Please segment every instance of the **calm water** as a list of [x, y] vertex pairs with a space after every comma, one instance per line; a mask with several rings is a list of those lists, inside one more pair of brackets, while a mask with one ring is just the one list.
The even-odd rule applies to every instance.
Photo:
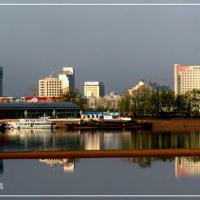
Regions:
[[140, 130], [134, 131], [88, 131], [87, 132], [81, 131], [76, 131], [54, 130], [53, 132], [50, 130], [11, 130], [0, 136], [0, 151], [14, 151], [18, 150], [22, 151], [33, 150], [95, 150], [122, 149], [151, 149], [174, 148], [200, 148], [200, 131], [193, 131], [181, 133], [169, 132], [160, 132], [155, 133], [151, 131], [144, 131]]
[[[7, 194], [76, 194], [118, 195], [130, 194], [200, 194], [200, 158], [194, 157], [173, 157], [171, 158], [130, 158], [70, 159], [58, 159], [26, 160], [0, 160], [0, 195]], [[128, 131], [124, 132], [108, 131], [84, 132], [67, 132], [59, 130], [55, 132], [47, 131], [10, 131], [0, 137], [0, 145], [1, 151], [30, 150], [69, 149], [78, 150], [123, 149], [189, 148], [200, 148], [200, 132], [190, 131], [192, 132], [178, 133], [167, 132], [163, 133], [155, 133], [148, 131], [140, 131], [134, 132]]]
[[58, 160], [7, 160], [1, 161], [1, 171], [0, 182], [3, 183], [3, 189], [0, 190], [1, 194], [200, 194], [199, 188], [200, 178], [200, 158], [198, 162], [195, 158], [173, 158], [165, 161], [157, 158], [111, 159], [90, 159]]

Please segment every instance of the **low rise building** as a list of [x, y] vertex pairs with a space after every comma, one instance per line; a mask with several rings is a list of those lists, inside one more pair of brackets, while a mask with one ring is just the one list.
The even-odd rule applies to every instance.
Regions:
[[153, 93], [151, 92], [155, 90], [151, 83], [151, 82], [147, 84], [145, 84], [144, 80], [140, 80], [138, 84], [130, 89], [128, 90], [128, 94], [131, 96], [141, 94], [139, 95], [146, 93]]
[[145, 86], [145, 84], [144, 80], [140, 80], [138, 84], [135, 86], [134, 86], [128, 90], [128, 94], [131, 95], [140, 88]]
[[80, 110], [79, 110], [77, 105], [73, 103], [69, 102], [55, 102], [51, 103], [0, 103], [0, 119], [17, 119], [24, 118], [27, 116], [29, 118], [37, 118], [45, 116], [43, 115], [53, 118], [77, 118], [80, 114]]
[[118, 96], [115, 92], [111, 91], [108, 95], [106, 95], [103, 97], [99, 97], [99, 98], [91, 96], [92, 97], [87, 98], [87, 107], [94, 110], [98, 109], [99, 110], [118, 110], [119, 108], [119, 103], [121, 98], [119, 94]]
[[146, 84], [144, 81], [145, 80], [140, 80], [138, 84], [130, 89], [128, 90], [128, 94], [130, 95], [134, 95], [136, 93], [141, 92], [147, 90], [153, 92], [151, 91], [160, 92], [169, 92], [170, 90], [169, 86], [165, 85], [159, 85], [158, 83], [149, 81], [150, 82]]

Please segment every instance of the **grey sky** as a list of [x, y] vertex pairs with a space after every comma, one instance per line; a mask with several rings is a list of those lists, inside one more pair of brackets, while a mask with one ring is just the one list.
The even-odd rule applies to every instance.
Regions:
[[81, 90], [83, 81], [88, 80], [96, 80], [105, 81], [106, 91], [113, 90], [120, 92], [136, 84], [141, 78], [173, 86], [173, 70], [172, 68], [174, 63], [188, 64], [200, 64], [200, 6], [0, 6], [0, 65], [4, 67], [4, 95], [13, 96], [18, 96], [31, 95], [30, 88], [41, 79], [53, 72], [58, 72], [63, 65], [75, 67], [77, 87]]

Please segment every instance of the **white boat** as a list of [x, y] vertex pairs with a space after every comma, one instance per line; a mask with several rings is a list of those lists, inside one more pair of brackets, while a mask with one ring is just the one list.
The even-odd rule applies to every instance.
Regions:
[[17, 121], [13, 122], [9, 122], [8, 124], [8, 128], [13, 129], [49, 129], [56, 128], [56, 124], [53, 124], [50, 120], [49, 122], [49, 117], [40, 117], [42, 118], [34, 119], [20, 119]]
[[131, 121], [131, 118], [129, 117], [119, 117], [115, 118], [112, 116], [110, 116], [106, 115], [108, 116], [103, 116], [103, 120], [105, 121], [109, 121], [113, 122], [117, 121], [124, 122]]

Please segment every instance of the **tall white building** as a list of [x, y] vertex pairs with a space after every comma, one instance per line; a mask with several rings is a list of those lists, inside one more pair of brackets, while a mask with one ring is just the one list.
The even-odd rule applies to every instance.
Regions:
[[93, 82], [86, 81], [88, 82], [84, 82], [84, 96], [88, 97], [86, 98], [91, 97], [97, 97], [95, 98], [103, 97], [105, 95], [105, 91], [103, 82], [95, 81], [91, 81]]
[[63, 68], [59, 74], [59, 78], [58, 76], [59, 79], [62, 83], [62, 90], [63, 94], [65, 94], [69, 92], [70, 90], [74, 90], [75, 88], [75, 72], [73, 67], [63, 67]]
[[60, 97], [62, 94], [62, 83], [58, 78], [51, 76], [48, 77], [44, 79], [40, 80], [39, 81], [39, 96], [44, 97]]
[[176, 95], [179, 94], [183, 94], [194, 89], [200, 89], [200, 65], [186, 65], [174, 64], [174, 90]]

